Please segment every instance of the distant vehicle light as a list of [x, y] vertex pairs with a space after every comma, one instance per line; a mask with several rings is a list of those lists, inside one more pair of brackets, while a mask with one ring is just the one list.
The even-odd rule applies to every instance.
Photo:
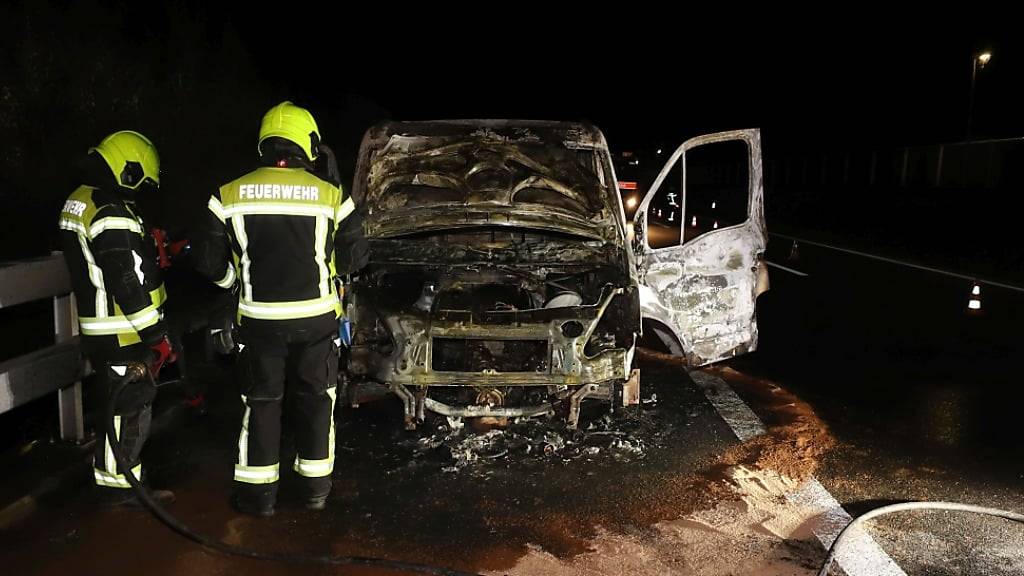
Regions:
[[658, 148], [656, 152], [657, 155], [661, 155], [663, 153], [662, 149]]
[[712, 202], [711, 207], [711, 209], [716, 209], [717, 203], [718, 202]]
[[631, 196], [627, 198], [626, 203], [627, 208], [634, 209], [637, 205], [637, 199], [635, 196]]
[[691, 227], [696, 227], [697, 225], [697, 217], [695, 216], [693, 216], [691, 223]]
[[621, 190], [636, 190], [638, 186], [636, 181], [618, 181], [618, 188]]

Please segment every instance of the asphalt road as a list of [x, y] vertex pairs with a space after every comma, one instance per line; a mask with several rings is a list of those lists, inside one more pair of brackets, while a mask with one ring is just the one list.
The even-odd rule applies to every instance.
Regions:
[[[618, 418], [609, 419], [594, 405], [584, 417], [593, 427], [574, 433], [555, 426], [523, 425], [497, 431], [454, 429], [439, 420], [413, 434], [402, 431], [395, 401], [385, 400], [340, 413], [336, 486], [326, 513], [309, 514], [288, 502], [289, 480], [286, 475], [279, 514], [269, 521], [237, 516], [227, 504], [239, 406], [227, 365], [202, 374], [210, 385], [211, 414], [199, 419], [177, 415], [154, 437], [145, 455], [152, 482], [178, 492], [173, 512], [194, 527], [228, 542], [282, 551], [372, 555], [498, 574], [514, 570], [521, 558], [538, 550], [562, 564], [601, 554], [643, 556], [642, 548], [596, 546], [609, 532], [641, 542], [654, 538], [665, 523], [718, 510], [732, 495], [721, 490], [736, 462], [725, 458], [741, 444], [705, 394], [678, 364], [648, 356], [641, 359], [644, 405]], [[772, 268], [772, 289], [759, 301], [760, 350], [730, 363], [724, 375], [770, 430], [785, 418], [769, 392], [781, 385], [824, 426], [812, 441], [830, 437], [828, 450], [814, 451], [808, 468], [848, 512], [855, 514], [892, 501], [941, 499], [1024, 510], [1024, 443], [1020, 442], [1019, 415], [1024, 397], [1019, 377], [1021, 298], [1016, 294], [983, 286], [983, 314], [965, 312], [970, 284], [803, 246], [797, 260], [789, 260], [790, 243], [771, 243], [768, 260], [808, 274], [803, 277]], [[66, 481], [36, 498], [11, 523], [0, 522], [0, 566], [15, 574], [117, 573], [180, 574], [292, 574], [296, 567], [227, 558], [203, 551], [169, 532], [140, 510], [102, 510], [89, 499], [89, 468], [80, 462]], [[1018, 574], [1024, 566], [1024, 528], [1001, 521], [943, 513], [906, 514], [873, 522], [868, 532], [910, 574]], [[60, 461], [82, 460], [65, 448], [34, 446], [3, 460], [4, 469], [25, 480]], [[824, 555], [824, 549], [810, 541], [783, 538], [790, 573], [805, 574]], [[683, 547], [654, 573], [729, 573], [702, 571]], [[305, 566], [308, 574], [388, 573]], [[563, 573], [590, 573], [569, 563]]]
[[[154, 438], [145, 455], [153, 484], [174, 488], [179, 499], [171, 509], [187, 523], [220, 539], [263, 549], [380, 556], [481, 572], [506, 570], [533, 545], [564, 558], [584, 553], [599, 529], [636, 530], [708, 505], [709, 495], [698, 486], [716, 480], [719, 473], [706, 465], [738, 440], [680, 366], [652, 361], [645, 362], [645, 404], [613, 420], [601, 406], [591, 405], [584, 415], [589, 428], [575, 433], [556, 426], [526, 424], [493, 431], [450, 428], [440, 421], [411, 434], [402, 429], [399, 404], [388, 398], [340, 414], [336, 484], [326, 512], [311, 515], [288, 501], [290, 477], [285, 475], [279, 512], [271, 521], [238, 516], [227, 506], [238, 404], [229, 384], [213, 390], [213, 414], [200, 420], [184, 419]], [[103, 510], [88, 499], [87, 469], [84, 478], [36, 503], [28, 519], [4, 531], [0, 562], [14, 573], [54, 575], [80, 571], [83, 565], [96, 573], [127, 573], [144, 566], [147, 574], [287, 574], [293, 567], [236, 560], [204, 552], [169, 532], [140, 510]], [[315, 574], [349, 573], [326, 568], [311, 570]]]
[[[810, 404], [838, 441], [826, 456], [817, 474], [822, 483], [853, 515], [890, 502], [909, 500], [949, 500], [1024, 512], [1024, 448], [1020, 426], [1024, 394], [1019, 362], [1024, 344], [1019, 332], [1024, 313], [1024, 294], [982, 285], [982, 313], [968, 313], [967, 306], [972, 283], [802, 245], [797, 260], [789, 259], [792, 243], [775, 239], [769, 244], [768, 259], [809, 275], [802, 277], [772, 268], [772, 289], [758, 302], [762, 344], [757, 352], [732, 363], [744, 373], [772, 379]], [[875, 521], [872, 533], [909, 574], [1012, 574], [1024, 572], [1024, 527], [985, 517], [944, 513], [908, 513]]]

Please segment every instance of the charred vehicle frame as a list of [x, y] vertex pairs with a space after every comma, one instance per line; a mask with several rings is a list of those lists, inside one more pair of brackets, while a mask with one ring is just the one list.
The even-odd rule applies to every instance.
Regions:
[[[561, 413], [574, 428], [584, 399], [597, 398], [619, 406], [637, 401], [639, 380], [632, 366], [635, 345], [646, 325], [672, 350], [694, 364], [709, 363], [756, 347], [756, 323], [752, 308], [765, 238], [761, 202], [759, 135], [754, 130], [713, 136], [747, 141], [751, 151], [750, 217], [744, 224], [706, 235], [703, 249], [687, 245], [657, 250], [647, 247], [644, 208], [666, 174], [664, 170], [639, 208], [632, 246], [607, 144], [600, 130], [582, 123], [485, 120], [387, 123], [368, 130], [361, 145], [352, 194], [361, 213], [370, 261], [346, 286], [346, 313], [354, 325], [349, 361], [349, 402], [358, 403], [359, 390], [382, 386], [402, 400], [407, 428], [413, 428], [431, 412], [450, 417], [516, 418]], [[687, 147], [701, 144], [699, 138], [678, 148], [669, 165], [684, 158]]]

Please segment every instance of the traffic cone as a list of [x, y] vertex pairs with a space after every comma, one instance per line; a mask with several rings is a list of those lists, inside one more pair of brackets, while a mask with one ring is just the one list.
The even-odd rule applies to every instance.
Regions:
[[971, 292], [968, 303], [968, 310], [975, 312], [982, 310], [981, 297], [981, 291], [979, 283], [974, 283]]

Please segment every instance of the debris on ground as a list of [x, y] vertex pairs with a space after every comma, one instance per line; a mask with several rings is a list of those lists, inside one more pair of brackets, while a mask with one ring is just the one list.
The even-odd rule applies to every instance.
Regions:
[[441, 470], [451, 473], [466, 469], [470, 474], [486, 475], [494, 462], [512, 464], [526, 460], [548, 460], [565, 464], [581, 459], [605, 457], [621, 462], [644, 459], [648, 442], [642, 437], [650, 432], [640, 425], [637, 410], [620, 414], [606, 414], [593, 420], [582, 430], [572, 430], [549, 418], [516, 419], [504, 427], [481, 432], [449, 420], [432, 428], [428, 427], [426, 434], [404, 443], [413, 448], [413, 458], [450, 457], [450, 462]]
[[[593, 515], [598, 528], [582, 547], [586, 551], [573, 555], [560, 554], [534, 543], [506, 574], [558, 575], [563, 574], [748, 574], [758, 576], [813, 575], [825, 552], [807, 527], [823, 510], [787, 501], [786, 495], [795, 491], [814, 473], [820, 458], [835, 444], [831, 434], [809, 405], [771, 382], [751, 379], [727, 369], [723, 375], [764, 421], [767, 433], [735, 445], [705, 464], [703, 472], [676, 475], [665, 474], [635, 489], [626, 486], [623, 496], [631, 505], [617, 511], [615, 516]], [[637, 355], [678, 364], [677, 360], [645, 351]], [[640, 531], [625, 529], [629, 526], [649, 526]]]

